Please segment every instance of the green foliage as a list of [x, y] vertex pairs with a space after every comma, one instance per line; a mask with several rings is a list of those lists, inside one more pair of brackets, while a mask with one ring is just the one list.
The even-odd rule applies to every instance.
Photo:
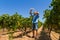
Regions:
[[42, 23], [42, 21], [41, 23], [39, 19], [38, 22], [38, 28], [41, 27]]
[[59, 25], [60, 21], [60, 0], [52, 0], [52, 4], [51, 5], [53, 8], [51, 13], [54, 13], [52, 15], [55, 17], [52, 17], [55, 25], [56, 25], [55, 30], [60, 30], [60, 23]]
[[[9, 14], [4, 14], [0, 16], [0, 28], [4, 28], [8, 29], [9, 32], [11, 30], [14, 31], [17, 29], [26, 28], [24, 27], [29, 28], [33, 29], [32, 28], [32, 16], [28, 17], [30, 18], [25, 18], [20, 15], [16, 12], [16, 13], [10, 16]], [[38, 24], [39, 27], [43, 24], [39, 21]]]
[[[44, 26], [51, 27], [53, 28], [51, 29], [55, 29], [53, 30], [57, 32], [58, 31], [56, 30], [60, 30], [60, 0], [52, 0], [51, 4], [52, 8], [49, 12], [49, 10], [45, 10], [44, 17], [45, 19]], [[59, 32], [60, 32], [60, 31], [59, 31]]]

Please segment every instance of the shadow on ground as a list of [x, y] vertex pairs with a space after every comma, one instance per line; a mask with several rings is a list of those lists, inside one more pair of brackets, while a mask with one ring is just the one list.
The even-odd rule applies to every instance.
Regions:
[[23, 36], [31, 32], [32, 31], [26, 31], [28, 32], [23, 32], [23, 33], [17, 36], [12, 37], [14, 38], [22, 38], [22, 36]]
[[48, 33], [44, 31], [44, 30], [43, 28], [38, 39], [36, 40], [51, 40], [51, 36], [50, 38], [49, 35], [46, 34]]

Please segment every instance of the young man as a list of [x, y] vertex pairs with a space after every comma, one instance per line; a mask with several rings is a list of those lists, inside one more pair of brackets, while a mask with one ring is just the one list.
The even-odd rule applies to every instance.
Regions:
[[[33, 32], [33, 36], [31, 37], [34, 37], [32, 38], [37, 37], [38, 31], [37, 32], [38, 27], [38, 23], [39, 13], [37, 12], [32, 13], [32, 9], [30, 10], [30, 14], [33, 18], [32, 19], [32, 26], [33, 24], [32, 28]], [[36, 32], [36, 36], [35, 35]]]

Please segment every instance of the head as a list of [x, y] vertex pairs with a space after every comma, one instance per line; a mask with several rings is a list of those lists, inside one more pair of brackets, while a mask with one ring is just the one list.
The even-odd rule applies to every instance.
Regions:
[[34, 12], [34, 15], [38, 15], [40, 13], [38, 12]]

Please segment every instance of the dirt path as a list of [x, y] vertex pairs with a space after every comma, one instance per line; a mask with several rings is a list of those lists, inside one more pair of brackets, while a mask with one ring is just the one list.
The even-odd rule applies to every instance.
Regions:
[[[39, 38], [37, 40], [55, 40], [59, 40], [57, 39], [56, 38], [54, 39], [53, 35], [52, 34], [52, 33], [56, 36], [57, 34], [57, 38], [58, 38], [59, 35], [58, 34], [54, 32], [51, 32], [51, 37], [49, 37], [47, 32], [44, 30], [43, 31], [43, 26], [41, 26], [38, 30], [38, 36]], [[13, 36], [18, 36], [12, 39], [15, 40], [36, 40], [36, 39], [34, 38], [32, 38], [32, 32], [28, 33], [27, 32], [27, 35], [24, 35], [21, 37], [22, 36], [18, 34], [21, 34], [21, 32], [15, 32]], [[7, 34], [3, 35], [0, 35], [0, 40], [9, 40], [9, 38]], [[26, 36], [28, 35], [29, 35], [30, 36]], [[25, 34], [25, 33], [24, 32], [24, 34]]]
[[54, 40], [59, 40], [59, 34], [52, 31], [51, 30], [51, 34], [49, 35], [51, 35], [51, 39]]
[[[16, 38], [13, 40], [35, 40], [35, 38], [31, 38], [32, 36], [32, 32], [29, 33], [21, 38]], [[43, 27], [40, 27], [38, 30], [39, 35], [40, 33], [41, 32]], [[26, 36], [29, 35], [31, 37]]]
[[48, 35], [48, 33], [44, 30], [42, 28], [42, 30], [40, 34], [39, 39], [36, 40], [51, 40], [51, 39]]
[[[14, 33], [14, 36], [19, 36], [19, 37], [14, 38], [13, 40], [35, 40], [35, 38], [31, 38], [25, 35], [21, 37], [19, 35], [20, 33], [21, 35], [21, 32], [18, 32]], [[7, 34], [3, 35], [0, 35], [0, 40], [9, 40], [9, 38]], [[43, 27], [40, 27], [38, 30], [39, 35], [40, 34], [40, 30], [41, 31]], [[32, 36], [32, 32], [31, 32], [29, 33], [27, 34], [31, 36]]]

